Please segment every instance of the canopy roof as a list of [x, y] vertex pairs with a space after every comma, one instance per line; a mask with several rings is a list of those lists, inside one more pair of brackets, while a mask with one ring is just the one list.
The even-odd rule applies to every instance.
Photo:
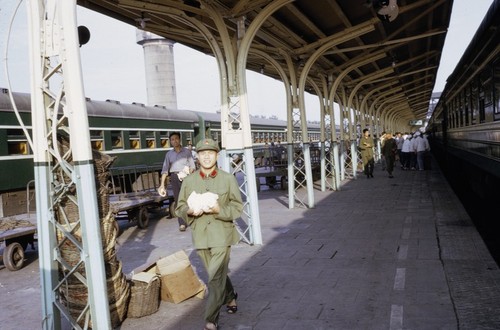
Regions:
[[[288, 54], [299, 77], [304, 67], [309, 70], [305, 89], [314, 94], [324, 93], [325, 80], [330, 87], [343, 71], [345, 75], [335, 92], [338, 96], [341, 87], [347, 92], [347, 99], [352, 91], [360, 98], [356, 103], [353, 98], [351, 106], [356, 108], [365, 97], [366, 107], [377, 102], [377, 106], [390, 107], [400, 119], [425, 119], [427, 114], [451, 14], [453, 0], [398, 0], [399, 11], [397, 17], [391, 21], [380, 19], [377, 14], [380, 0], [190, 0], [77, 0], [79, 5], [144, 29], [207, 54], [214, 55], [213, 48], [202, 33], [210, 32], [219, 46], [224, 38], [229, 38], [236, 49], [243, 23], [246, 30], [259, 15], [265, 14], [272, 5], [283, 4], [261, 24], [251, 44], [246, 63], [248, 69], [282, 80], [277, 69], [261, 56], [263, 52], [278, 64], [290, 78], [291, 69], [287, 65], [284, 54]], [[337, 40], [334, 45], [325, 46], [320, 55], [316, 57], [318, 50], [333, 39]], [[220, 23], [227, 27], [228, 35], [220, 34]], [[214, 19], [217, 12], [222, 19]], [[391, 5], [397, 1], [390, 0]]]

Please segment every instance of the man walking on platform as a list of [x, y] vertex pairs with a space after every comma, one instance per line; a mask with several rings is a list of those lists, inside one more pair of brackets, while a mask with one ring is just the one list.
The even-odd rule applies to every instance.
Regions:
[[386, 169], [389, 174], [389, 178], [393, 178], [393, 172], [395, 161], [397, 150], [397, 143], [395, 139], [393, 137], [392, 133], [388, 132], [390, 133], [386, 133], [384, 144], [382, 147], [382, 153], [386, 161]]
[[[191, 173], [195, 170], [195, 163], [191, 151], [181, 145], [180, 134], [179, 132], [174, 132], [169, 135], [170, 146], [174, 147], [166, 153], [161, 173], [162, 174], [160, 186], [158, 190], [161, 196], [166, 196], [166, 187], [167, 177], [170, 177], [170, 181], [172, 188], [174, 200], [174, 203], [177, 203], [179, 192], [181, 188], [182, 179], [187, 175]], [[187, 225], [181, 217], [178, 217], [179, 231], [186, 231]]]
[[361, 154], [363, 164], [364, 174], [369, 178], [373, 178], [374, 162], [374, 154], [373, 150], [374, 144], [373, 138], [370, 136], [369, 129], [365, 128], [363, 131], [363, 135], [360, 140], [359, 147]]

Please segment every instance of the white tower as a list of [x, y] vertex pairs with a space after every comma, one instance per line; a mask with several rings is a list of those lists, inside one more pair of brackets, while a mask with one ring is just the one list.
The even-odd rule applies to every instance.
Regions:
[[149, 32], [137, 29], [136, 34], [137, 43], [143, 46], [144, 52], [147, 96], [148, 104], [152, 106], [157, 105], [165, 106], [170, 109], [177, 109], [175, 74], [173, 48], [174, 42]]

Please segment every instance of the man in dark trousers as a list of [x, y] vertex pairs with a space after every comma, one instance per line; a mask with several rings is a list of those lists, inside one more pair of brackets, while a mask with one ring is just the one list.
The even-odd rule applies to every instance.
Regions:
[[[166, 153], [161, 173], [161, 182], [158, 191], [162, 196], [166, 196], [166, 187], [167, 177], [169, 177], [172, 188], [174, 200], [175, 204], [178, 199], [178, 195], [182, 184], [182, 180], [187, 174], [192, 173], [195, 169], [195, 163], [191, 151], [181, 145], [180, 133], [174, 132], [169, 135], [170, 146], [173, 148]], [[179, 231], [186, 231], [187, 225], [181, 217], [178, 217]]]
[[216, 142], [211, 139], [203, 139], [196, 145], [200, 169], [186, 177], [181, 188], [177, 204], [176, 213], [186, 220], [191, 229], [193, 243], [208, 273], [208, 296], [204, 315], [206, 324], [204, 330], [216, 330], [221, 307], [226, 304], [227, 312], [233, 314], [237, 312], [236, 300], [237, 296], [228, 275], [231, 246], [238, 243], [240, 238], [233, 221], [240, 217], [243, 207], [240, 190], [235, 176], [221, 170], [216, 165], [219, 148]]
[[393, 173], [395, 161], [397, 150], [397, 143], [392, 134], [393, 133], [388, 132], [386, 135], [384, 143], [381, 151], [386, 161], [386, 169], [389, 175], [389, 178], [394, 178]]

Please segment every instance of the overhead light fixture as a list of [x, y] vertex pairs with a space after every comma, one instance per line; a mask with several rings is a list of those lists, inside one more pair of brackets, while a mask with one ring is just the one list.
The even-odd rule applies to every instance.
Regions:
[[391, 22], [398, 16], [399, 12], [399, 8], [397, 4], [397, 0], [373, 0], [373, 4], [375, 11], [376, 9], [377, 15], [381, 20]]
[[90, 34], [91, 36], [89, 29], [85, 26], [81, 25], [83, 26], [78, 26], [78, 33], [79, 45], [80, 47], [85, 44], [90, 40]]

